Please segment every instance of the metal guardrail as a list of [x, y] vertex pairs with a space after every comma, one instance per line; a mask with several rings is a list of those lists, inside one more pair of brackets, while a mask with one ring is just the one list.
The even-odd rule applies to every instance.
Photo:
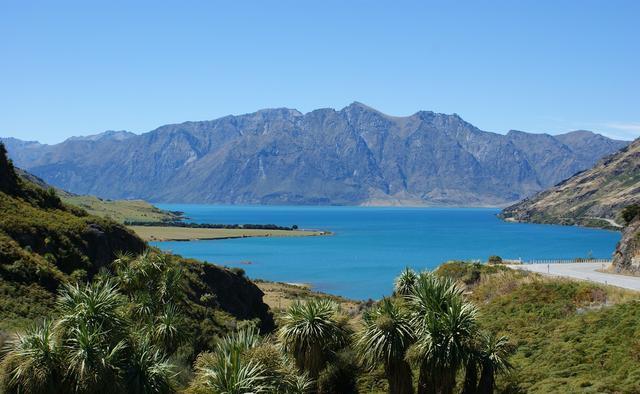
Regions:
[[534, 259], [530, 260], [514, 259], [503, 259], [503, 262], [507, 263], [526, 264], [554, 264], [577, 263], [594, 263], [609, 264], [613, 261], [610, 259], [582, 258], [575, 258], [573, 259]]

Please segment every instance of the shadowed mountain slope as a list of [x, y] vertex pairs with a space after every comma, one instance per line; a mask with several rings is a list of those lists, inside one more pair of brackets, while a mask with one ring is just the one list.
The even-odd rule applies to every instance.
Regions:
[[640, 203], [640, 138], [618, 152], [603, 159], [592, 168], [577, 174], [570, 178], [547, 190], [503, 210], [501, 216], [507, 220], [547, 223], [592, 225], [604, 226], [623, 222], [620, 217], [622, 209], [633, 204]]

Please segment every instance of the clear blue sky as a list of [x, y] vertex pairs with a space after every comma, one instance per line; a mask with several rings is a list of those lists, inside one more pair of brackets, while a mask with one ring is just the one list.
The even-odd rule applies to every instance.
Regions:
[[53, 143], [74, 135], [88, 135], [109, 129], [145, 132], [167, 123], [209, 119], [271, 107], [292, 107], [304, 112], [323, 107], [340, 108], [356, 100], [393, 115], [407, 115], [421, 109], [458, 114], [481, 129], [503, 133], [511, 129], [554, 133], [585, 128], [616, 137], [633, 138], [640, 136], [640, 1], [443, 1], [439, 2], [367, 1], [174, 1], [42, 1], [0, 0], [0, 135]]

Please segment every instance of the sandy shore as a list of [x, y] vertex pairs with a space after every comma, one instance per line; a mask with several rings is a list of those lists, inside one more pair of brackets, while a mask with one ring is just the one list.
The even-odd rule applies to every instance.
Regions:
[[129, 226], [129, 228], [145, 241], [182, 241], [205, 240], [214, 240], [240, 238], [255, 237], [293, 237], [316, 236], [330, 235], [330, 232], [320, 231], [294, 230], [272, 230], [250, 229], [220, 229], [179, 227], [167, 226]]

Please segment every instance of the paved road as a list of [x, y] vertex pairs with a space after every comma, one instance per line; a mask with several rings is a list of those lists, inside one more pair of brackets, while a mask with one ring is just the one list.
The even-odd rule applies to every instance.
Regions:
[[603, 268], [603, 263], [563, 263], [561, 264], [533, 264], [511, 265], [510, 268], [527, 270], [544, 274], [555, 276], [569, 277], [576, 279], [585, 280], [612, 285], [636, 291], [640, 291], [640, 277], [636, 277], [613, 274], [609, 273], [597, 272], [597, 270]]
[[622, 228], [625, 227], [621, 225], [616, 222], [612, 219], [605, 218], [599, 217], [585, 217], [588, 219], [593, 219], [602, 220], [607, 222], [611, 225], [618, 228]]

